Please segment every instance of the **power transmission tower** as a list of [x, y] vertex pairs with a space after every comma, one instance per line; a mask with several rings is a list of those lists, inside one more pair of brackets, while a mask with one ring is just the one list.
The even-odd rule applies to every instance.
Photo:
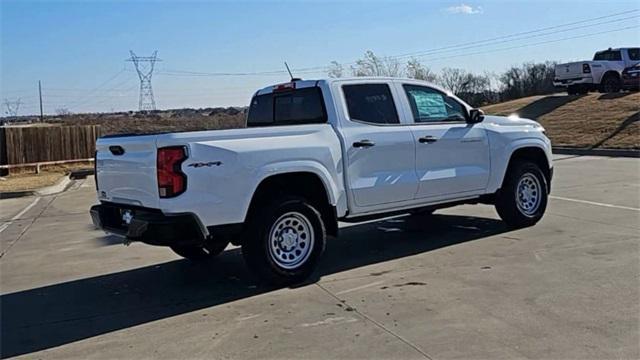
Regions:
[[19, 97], [17, 100], [11, 101], [7, 99], [4, 100], [4, 104], [6, 107], [6, 114], [10, 117], [17, 117], [20, 105], [21, 105], [21, 100]]
[[132, 51], [130, 50], [131, 58], [126, 60], [133, 62], [140, 79], [139, 110], [141, 111], [156, 110], [156, 107], [153, 92], [151, 81], [155, 63], [162, 60], [157, 58], [157, 50], [151, 55], [153, 56], [143, 57], [138, 56]]

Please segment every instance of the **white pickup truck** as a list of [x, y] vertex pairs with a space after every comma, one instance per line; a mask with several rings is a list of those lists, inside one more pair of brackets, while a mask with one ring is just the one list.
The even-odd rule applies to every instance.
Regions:
[[596, 90], [607, 93], [612, 92], [618, 92], [625, 87], [625, 83], [622, 78], [622, 74], [625, 69], [631, 67], [640, 63], [640, 48], [635, 47], [633, 48], [625, 48], [609, 49], [596, 52], [592, 61], [582, 61], [559, 64], [555, 66], [554, 86], [561, 88], [565, 88], [569, 95], [580, 94], [585, 94], [591, 91]]
[[241, 246], [244, 258], [254, 273], [268, 282], [282, 284], [300, 281], [311, 273], [324, 249], [327, 236], [338, 236], [338, 221], [352, 222], [410, 212], [428, 213], [455, 204], [494, 203], [501, 218], [513, 227], [531, 226], [540, 220], [545, 210], [553, 171], [550, 141], [537, 121], [486, 115], [441, 88], [421, 81], [389, 78], [355, 78], [351, 79], [299, 80], [260, 89], [252, 98], [247, 118], [248, 128], [135, 136], [102, 137], [97, 141], [96, 179], [99, 204], [90, 209], [94, 224], [108, 232], [125, 236], [128, 240], [171, 247], [177, 254], [190, 259], [204, 259], [221, 253], [229, 242]]

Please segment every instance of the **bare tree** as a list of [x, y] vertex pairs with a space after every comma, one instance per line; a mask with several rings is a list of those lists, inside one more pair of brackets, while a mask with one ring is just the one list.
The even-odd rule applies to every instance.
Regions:
[[417, 59], [413, 58], [407, 62], [406, 71], [407, 77], [426, 81], [434, 83], [438, 82], [438, 76], [427, 67], [423, 66]]
[[72, 114], [70, 110], [66, 107], [62, 107], [55, 109], [55, 113], [59, 116], [67, 116]]
[[526, 63], [519, 66], [512, 66], [498, 77], [501, 87], [502, 98], [505, 100], [513, 99], [521, 97], [552, 93], [556, 90], [553, 85], [553, 80], [555, 73], [555, 62], [547, 62], [543, 63]]
[[343, 76], [344, 70], [343, 66], [339, 63], [336, 61], [332, 61], [329, 67], [328, 76], [332, 78], [339, 78]]
[[363, 58], [356, 61], [355, 65], [351, 66], [352, 74], [355, 76], [379, 76], [400, 77], [403, 73], [402, 67], [396, 59], [385, 57], [386, 58], [381, 58], [376, 55], [370, 50], [367, 50]]

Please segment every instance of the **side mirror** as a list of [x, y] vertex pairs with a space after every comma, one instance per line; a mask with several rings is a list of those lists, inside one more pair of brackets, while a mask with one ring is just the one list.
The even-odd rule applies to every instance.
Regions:
[[469, 122], [472, 123], [479, 123], [483, 121], [484, 117], [484, 112], [480, 109], [478, 109], [474, 108], [469, 111]]

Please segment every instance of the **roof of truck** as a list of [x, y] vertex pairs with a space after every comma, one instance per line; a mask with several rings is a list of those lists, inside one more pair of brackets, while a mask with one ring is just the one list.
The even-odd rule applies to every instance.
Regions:
[[296, 79], [293, 81], [275, 84], [267, 86], [258, 90], [255, 95], [269, 94], [279, 87], [285, 88], [293, 86], [291, 84], [295, 83], [295, 88], [315, 87], [320, 82], [324, 82], [328, 84], [331, 84], [339, 82], [364, 82], [387, 81], [403, 81], [424, 84], [448, 93], [448, 91], [435, 84], [426, 81], [415, 79], [396, 77], [388, 77], [369, 76], [365, 77], [352, 77], [330, 78], [308, 79]]

